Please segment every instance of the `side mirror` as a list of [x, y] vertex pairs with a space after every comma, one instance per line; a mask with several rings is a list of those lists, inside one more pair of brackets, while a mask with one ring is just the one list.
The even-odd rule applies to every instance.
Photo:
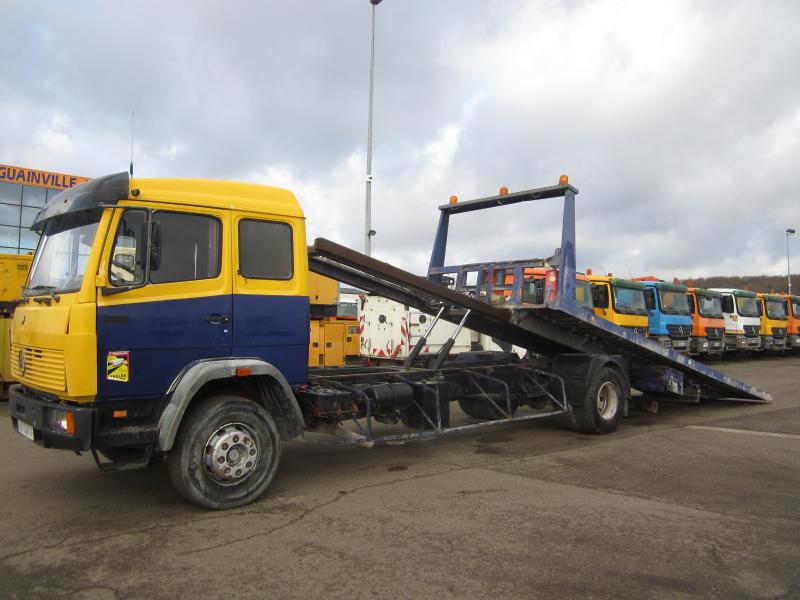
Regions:
[[151, 232], [149, 254], [149, 267], [151, 271], [158, 270], [160, 263], [161, 226], [159, 222], [154, 220], [151, 224]]

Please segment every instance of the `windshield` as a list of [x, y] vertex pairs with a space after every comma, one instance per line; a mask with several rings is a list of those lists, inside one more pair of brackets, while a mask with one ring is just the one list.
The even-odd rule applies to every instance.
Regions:
[[645, 307], [644, 293], [644, 289], [637, 289], [614, 286], [613, 286], [615, 308], [619, 313], [626, 314], [647, 315], [647, 311]]
[[736, 302], [739, 315], [746, 317], [757, 317], [761, 315], [755, 298], [749, 297], [736, 297]]
[[583, 307], [589, 310], [593, 310], [593, 303], [592, 299], [591, 286], [588, 281], [576, 280], [576, 298], [578, 305]]
[[34, 257], [28, 286], [25, 290], [25, 295], [35, 295], [45, 293], [60, 293], [73, 292], [80, 289], [99, 222], [100, 211], [74, 213], [54, 218], [46, 223]]
[[686, 293], [682, 292], [663, 290], [658, 290], [662, 311], [667, 314], [686, 315], [691, 315]]
[[800, 300], [793, 300], [791, 304], [792, 308], [792, 315], [797, 318], [800, 318]]
[[765, 300], [767, 316], [771, 319], [785, 320], [787, 317], [786, 308], [786, 304], [784, 301], [772, 300]]
[[698, 307], [698, 311], [701, 316], [711, 318], [721, 318], [723, 317], [721, 305], [721, 299], [718, 297], [713, 297], [697, 294]]

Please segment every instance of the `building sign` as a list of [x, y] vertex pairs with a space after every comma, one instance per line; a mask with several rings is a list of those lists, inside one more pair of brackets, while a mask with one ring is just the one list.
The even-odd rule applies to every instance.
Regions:
[[54, 173], [19, 167], [0, 164], [0, 181], [54, 189], [64, 189], [72, 187], [83, 182], [88, 181], [88, 178], [58, 173]]

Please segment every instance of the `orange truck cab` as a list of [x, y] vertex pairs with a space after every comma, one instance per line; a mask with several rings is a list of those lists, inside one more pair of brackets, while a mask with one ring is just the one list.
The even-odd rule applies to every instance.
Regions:
[[[524, 269], [524, 284], [522, 290], [522, 304], [543, 304], [545, 300], [545, 292], [548, 275], [551, 271], [557, 279], [557, 271], [553, 269], [535, 267]], [[581, 273], [576, 273], [576, 283], [575, 292], [577, 304], [593, 312], [591, 287], [588, 277]], [[505, 278], [505, 285], [513, 284], [513, 274], [507, 274]], [[511, 296], [513, 290], [507, 289], [501, 292], [503, 296], [507, 298]]]
[[700, 288], [690, 287], [687, 294], [692, 318], [692, 331], [690, 341], [689, 354], [716, 357], [722, 356], [724, 349], [724, 339], [725, 327], [721, 304], [722, 297], [721, 293]]
[[783, 295], [786, 302], [786, 310], [788, 318], [787, 325], [786, 350], [800, 350], [800, 296], [787, 295]]

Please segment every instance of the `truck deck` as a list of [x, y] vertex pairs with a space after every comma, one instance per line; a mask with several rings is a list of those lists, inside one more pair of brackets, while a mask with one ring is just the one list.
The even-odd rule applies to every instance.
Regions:
[[[598, 317], [576, 304], [574, 298], [575, 276], [574, 199], [577, 190], [568, 184], [529, 190], [439, 207], [441, 215], [428, 278], [418, 276], [323, 238], [318, 238], [309, 249], [309, 270], [419, 309], [453, 323], [463, 323], [468, 328], [529, 350], [537, 355], [549, 357], [567, 353], [583, 353], [620, 355], [629, 362], [633, 387], [648, 392], [691, 399], [730, 399], [757, 402], [770, 402], [772, 397], [768, 393], [720, 372], [647, 338]], [[561, 196], [565, 202], [562, 245], [552, 258], [443, 267], [449, 215], [457, 213]], [[539, 305], [525, 305], [519, 301], [522, 273], [527, 266], [556, 265], [559, 270], [558, 293], [554, 301]], [[492, 304], [492, 283], [498, 274], [514, 274], [514, 283], [506, 286], [495, 285], [494, 290], [501, 288], [514, 290], [509, 302]], [[453, 290], [441, 283], [446, 274], [453, 274]], [[477, 275], [477, 280], [467, 286], [469, 272]]]

